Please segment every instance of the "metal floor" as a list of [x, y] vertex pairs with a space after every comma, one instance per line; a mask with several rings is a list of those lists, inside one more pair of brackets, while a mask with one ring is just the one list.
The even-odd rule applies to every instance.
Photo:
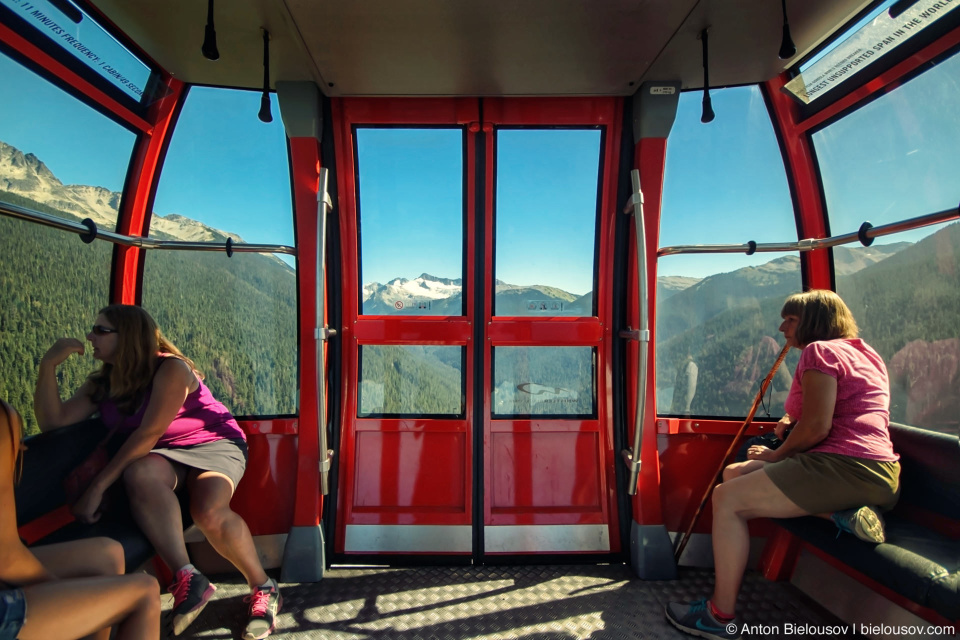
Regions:
[[[294, 640], [319, 639], [339, 640], [380, 639], [494, 639], [521, 638], [538, 640], [585, 639], [601, 640], [628, 639], [690, 638], [664, 621], [663, 606], [669, 600], [690, 601], [712, 593], [713, 571], [680, 568], [680, 581], [648, 582], [637, 579], [625, 565], [547, 566], [384, 568], [334, 568], [317, 584], [281, 584], [284, 601], [274, 638]], [[828, 625], [840, 622], [787, 583], [771, 583], [755, 573], [747, 573], [740, 596], [740, 616], [746, 624], [775, 626], [781, 633], [745, 633], [744, 637], [785, 638], [814, 637], [818, 634], [799, 633], [795, 626], [787, 634], [787, 625]], [[212, 577], [219, 588], [213, 600], [180, 638], [240, 639], [246, 622], [247, 605], [242, 601], [249, 592], [239, 575]], [[172, 595], [163, 596], [165, 638], [175, 638], [169, 630]]]

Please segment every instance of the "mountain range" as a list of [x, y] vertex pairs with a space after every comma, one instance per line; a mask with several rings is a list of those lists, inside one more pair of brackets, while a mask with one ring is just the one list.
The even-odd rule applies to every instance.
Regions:
[[[31, 153], [24, 153], [15, 147], [0, 141], [0, 191], [6, 191], [53, 208], [68, 218], [84, 219], [89, 217], [99, 227], [113, 231], [116, 227], [121, 194], [102, 187], [85, 185], [64, 185], [38, 157]], [[177, 214], [160, 215], [155, 212], [151, 220], [150, 236], [160, 239], [200, 242], [225, 242], [229, 236], [236, 242], [243, 242], [239, 235], [211, 227], [193, 219]]]

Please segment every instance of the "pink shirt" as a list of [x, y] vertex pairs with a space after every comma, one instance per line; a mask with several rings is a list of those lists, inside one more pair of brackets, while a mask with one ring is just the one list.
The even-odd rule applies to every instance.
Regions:
[[796, 420], [802, 419], [802, 380], [805, 370], [815, 370], [837, 379], [837, 396], [831, 428], [826, 438], [807, 452], [831, 453], [880, 461], [896, 461], [900, 457], [894, 452], [889, 433], [889, 384], [887, 370], [880, 355], [860, 339], [839, 339], [811, 343], [803, 349], [785, 406], [786, 413]]
[[[199, 381], [198, 388], [187, 396], [174, 419], [154, 447], [161, 448], [177, 448], [210, 442], [222, 439], [246, 439], [244, 433], [226, 407], [214, 398], [203, 382]], [[132, 432], [141, 425], [152, 391], [152, 382], [146, 393], [141, 407], [132, 415], [123, 414], [112, 400], [107, 399], [100, 403], [99, 408], [103, 422], [110, 428], [117, 426], [120, 432]]]

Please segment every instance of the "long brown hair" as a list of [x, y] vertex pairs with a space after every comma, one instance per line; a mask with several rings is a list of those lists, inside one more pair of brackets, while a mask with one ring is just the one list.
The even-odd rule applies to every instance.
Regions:
[[114, 400], [122, 411], [130, 414], [137, 409], [152, 381], [161, 356], [174, 357], [183, 361], [202, 379], [193, 361], [186, 357], [164, 336], [153, 317], [139, 306], [116, 304], [102, 308], [99, 313], [105, 317], [117, 331], [117, 348], [112, 363], [105, 363], [88, 377], [95, 386], [91, 399], [97, 404], [107, 398]]
[[[0, 399], [0, 407], [5, 415], [5, 419], [7, 423], [10, 434], [12, 451], [11, 459], [13, 463], [13, 480], [14, 484], [18, 484], [22, 475], [23, 463], [23, 455], [24, 447], [22, 441], [22, 423], [19, 413], [11, 406], [4, 401]], [[3, 469], [3, 473], [7, 472]]]
[[786, 299], [781, 312], [782, 317], [793, 315], [799, 318], [795, 332], [795, 338], [802, 347], [813, 342], [845, 338], [857, 338], [858, 328], [852, 313], [840, 297], [832, 290], [815, 289], [802, 293], [793, 294]]

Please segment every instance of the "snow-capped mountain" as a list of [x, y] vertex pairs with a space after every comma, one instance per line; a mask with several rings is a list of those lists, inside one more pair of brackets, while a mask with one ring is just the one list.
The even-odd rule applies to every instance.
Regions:
[[[121, 194], [102, 187], [83, 185], [64, 185], [41, 160], [31, 153], [24, 153], [15, 147], [0, 141], [0, 191], [5, 191], [54, 209], [66, 218], [82, 219], [89, 218], [104, 229], [113, 230], [116, 225]], [[195, 220], [177, 214], [161, 215], [154, 213], [151, 222], [151, 237], [187, 241], [224, 241], [231, 236], [235, 242], [244, 242], [238, 235], [213, 228]]]

